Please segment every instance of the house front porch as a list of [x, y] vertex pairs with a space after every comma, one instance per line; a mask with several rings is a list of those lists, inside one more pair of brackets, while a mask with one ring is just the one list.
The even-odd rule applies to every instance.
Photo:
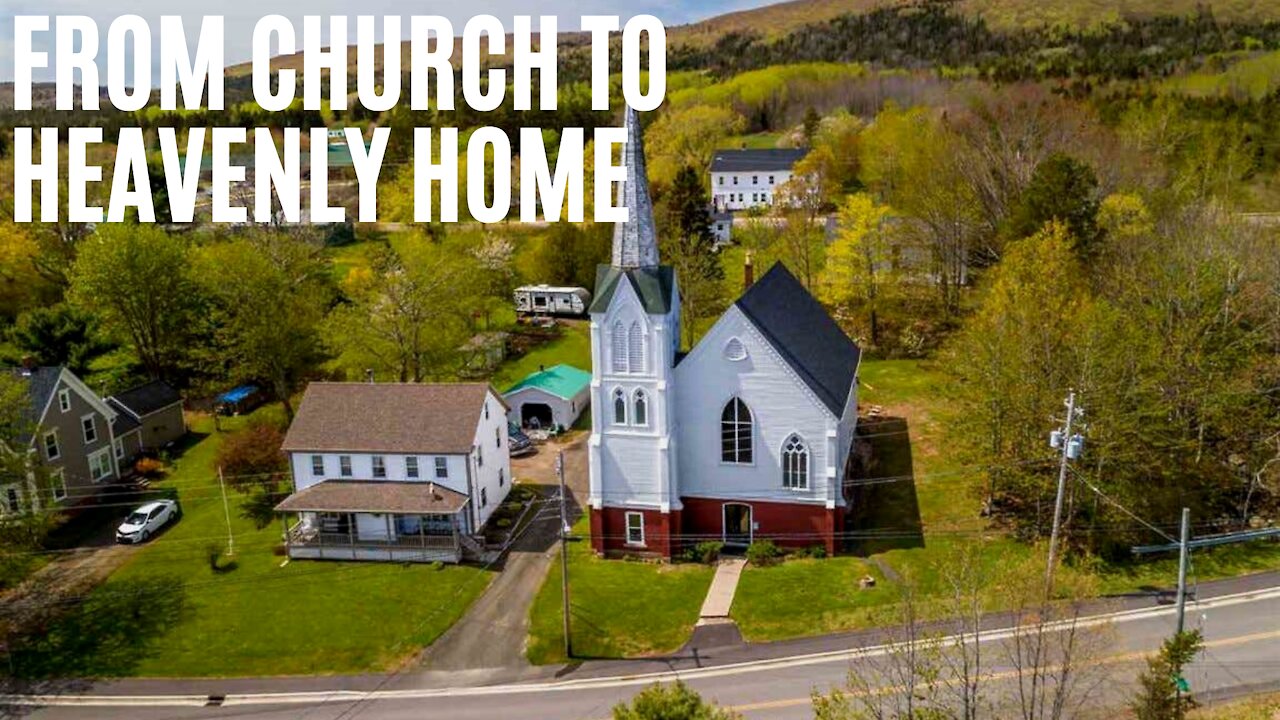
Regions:
[[[328, 480], [298, 491], [277, 505], [276, 510], [286, 514], [286, 555], [292, 559], [312, 559], [405, 562], [460, 562], [471, 543], [467, 496], [429, 482], [355, 481]], [[298, 521], [289, 527], [287, 518], [296, 512]]]

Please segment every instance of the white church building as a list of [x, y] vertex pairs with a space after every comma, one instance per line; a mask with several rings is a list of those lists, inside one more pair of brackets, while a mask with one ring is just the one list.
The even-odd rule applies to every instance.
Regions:
[[837, 552], [848, 508], [844, 487], [857, 416], [856, 384], [861, 352], [799, 282], [780, 262], [752, 284], [687, 354], [680, 352], [680, 292], [673, 268], [661, 265], [637, 115], [627, 109], [626, 180], [618, 189], [618, 204], [629, 208], [629, 221], [615, 225], [611, 265], [599, 267], [590, 313], [592, 354], [589, 512], [593, 547], [599, 553], [632, 552], [668, 557], [704, 539], [742, 546], [764, 538], [786, 546], [824, 546], [829, 553]]

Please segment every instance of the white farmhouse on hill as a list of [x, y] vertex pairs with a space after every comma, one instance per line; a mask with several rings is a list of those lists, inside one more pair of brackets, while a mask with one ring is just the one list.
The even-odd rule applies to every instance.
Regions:
[[507, 405], [488, 384], [312, 383], [307, 390], [281, 447], [289, 456], [295, 492], [277, 506], [277, 511], [299, 516], [288, 534], [287, 553], [292, 558], [425, 562], [458, 562], [465, 554], [482, 555], [482, 546], [474, 539], [509, 492], [512, 483], [507, 436]]
[[773, 207], [778, 189], [791, 178], [795, 164], [807, 154], [807, 149], [727, 149], [715, 151], [710, 168], [713, 210], [718, 213], [737, 211], [757, 207]]

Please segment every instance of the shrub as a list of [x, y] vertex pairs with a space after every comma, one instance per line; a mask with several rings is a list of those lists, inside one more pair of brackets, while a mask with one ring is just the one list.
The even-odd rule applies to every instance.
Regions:
[[782, 554], [781, 549], [771, 540], [767, 540], [753, 541], [748, 547], [746, 551], [746, 557], [749, 562], [755, 565], [764, 566], [771, 565], [777, 562]]
[[716, 562], [720, 556], [724, 546], [723, 542], [717, 541], [703, 541], [696, 544], [690, 551], [691, 560], [705, 564], [711, 564]]
[[145, 478], [152, 479], [156, 478], [163, 474], [165, 466], [161, 460], [153, 458], [141, 458], [135, 464], [134, 469], [137, 474]]
[[688, 688], [682, 681], [677, 681], [672, 685], [655, 684], [641, 691], [631, 700], [630, 704], [622, 703], [614, 706], [611, 713], [613, 720], [731, 720], [742, 717], [731, 711], [719, 708], [715, 704], [703, 700], [699, 694]]
[[504, 517], [498, 518], [495, 522], [495, 526], [499, 529], [505, 529], [511, 527], [512, 523], [511, 518]]
[[797, 559], [811, 558], [816, 559], [824, 559], [827, 555], [824, 545], [813, 545], [806, 547], [797, 549], [791, 552], [790, 556]]
[[265, 423], [255, 423], [226, 437], [219, 448], [216, 463], [222, 468], [228, 483], [239, 490], [245, 490], [262, 483], [265, 478], [285, 472], [288, 468], [286, 457], [281, 451], [283, 433], [276, 426]]
[[444, 566], [444, 562], [436, 560], [430, 564], [431, 569], [437, 571], [443, 570]]

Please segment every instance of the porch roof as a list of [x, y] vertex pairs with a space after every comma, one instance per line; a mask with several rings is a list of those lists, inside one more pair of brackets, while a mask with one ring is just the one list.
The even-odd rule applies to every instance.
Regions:
[[369, 481], [359, 480], [326, 480], [290, 495], [274, 508], [282, 512], [340, 512], [406, 514], [454, 514], [463, 509], [469, 500], [466, 495], [430, 482]]

